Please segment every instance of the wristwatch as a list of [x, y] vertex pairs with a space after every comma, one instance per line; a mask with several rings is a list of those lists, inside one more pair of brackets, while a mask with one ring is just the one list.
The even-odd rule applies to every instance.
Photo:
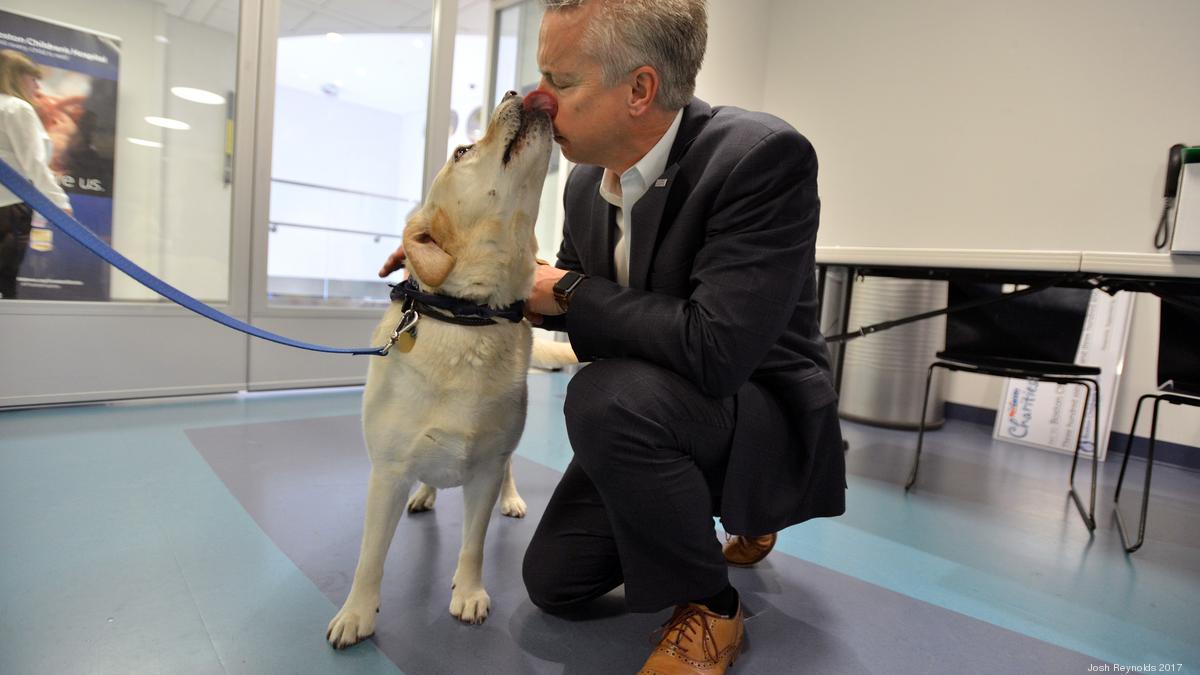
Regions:
[[573, 271], [568, 271], [553, 287], [553, 293], [556, 301], [559, 306], [564, 312], [568, 309], [571, 298], [578, 286], [587, 276]]

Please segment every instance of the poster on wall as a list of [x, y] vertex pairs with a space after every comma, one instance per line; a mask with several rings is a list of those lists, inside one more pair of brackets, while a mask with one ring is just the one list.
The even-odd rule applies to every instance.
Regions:
[[[21, 51], [42, 68], [41, 90], [34, 106], [51, 140], [50, 167], [69, 198], [76, 219], [111, 244], [112, 233], [114, 157], [120, 42], [116, 37], [0, 9], [0, 48]], [[18, 275], [19, 298], [55, 300], [108, 300], [109, 272], [104, 262], [48, 224], [42, 217], [36, 215], [29, 248]]]
[[[993, 438], [1066, 453], [1073, 453], [1080, 430], [1080, 415], [1084, 413], [1081, 455], [1091, 457], [1094, 453], [1102, 462], [1105, 457], [1133, 307], [1134, 294], [1122, 291], [1114, 296], [1093, 289], [1075, 358], [1076, 364], [1100, 367], [1100, 420], [1096, 420], [1092, 401], [1088, 401], [1085, 409], [1085, 394], [1081, 386], [1021, 379], [1005, 379]], [[1094, 448], [1093, 427], [1099, 423], [1099, 448]]]

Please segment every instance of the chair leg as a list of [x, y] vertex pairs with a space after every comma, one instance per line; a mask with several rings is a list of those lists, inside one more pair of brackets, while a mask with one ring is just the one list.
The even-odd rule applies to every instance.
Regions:
[[[1096, 484], [1098, 469], [1098, 464], [1099, 388], [1098, 382], [1091, 380], [1080, 380], [1075, 383], [1084, 387], [1085, 395], [1083, 410], [1086, 411], [1089, 403], [1094, 402], [1092, 477], [1091, 483], [1090, 506], [1085, 508], [1075, 488], [1074, 479], [1082, 442], [1086, 418], [1086, 414], [1081, 414], [1080, 430], [1078, 435], [1069, 478], [1069, 495], [1074, 502], [1089, 532], [1094, 531], [1095, 527], [1094, 513]], [[1092, 387], [1088, 386], [1089, 382], [1095, 389], [1094, 397]]]
[[[1077, 443], [1073, 457], [1069, 475], [1069, 484], [1073, 490], [1075, 474], [1077, 467], [1079, 455], [1079, 443], [1082, 439], [1086, 420], [1086, 414], [1081, 414], [1079, 422], [1079, 430], [1077, 436]], [[1085, 388], [1085, 403], [1082, 410], [1086, 411], [1090, 393], [1090, 387], [1079, 381], [1070, 381], [1074, 384]]]
[[1114, 495], [1114, 503], [1119, 502], [1119, 498], [1130, 455], [1134, 437], [1139, 419], [1142, 406], [1147, 399], [1154, 398], [1155, 394], [1145, 394], [1139, 398], [1135, 407], [1135, 414], [1130, 428], [1118, 481], [1115, 488]]
[[918, 440], [917, 446], [909, 476], [905, 486], [906, 492], [910, 490], [914, 484], [916, 479], [919, 466], [920, 457], [923, 445], [923, 436], [925, 431], [927, 410], [933, 370], [940, 365], [935, 362], [929, 366], [925, 388], [921, 416], [919, 421]]
[[[1122, 544], [1128, 554], [1138, 550], [1144, 542], [1148, 511], [1148, 500], [1150, 492], [1154, 452], [1156, 441], [1156, 431], [1159, 407], [1163, 397], [1156, 395], [1145, 395], [1139, 399], [1138, 409], [1135, 413], [1135, 422], [1142, 403], [1146, 398], [1154, 398], [1152, 419], [1147, 456], [1147, 462], [1137, 540], [1133, 545], [1129, 545], [1127, 532], [1119, 508], [1116, 504], [1120, 486], [1120, 478], [1118, 484], [1117, 493], [1114, 497], [1114, 511]], [[1125, 461], [1128, 460], [1129, 448], [1132, 444], [1133, 433], [1136, 427], [1133, 427], [1127, 445]], [[1121, 477], [1122, 479], [1124, 474], [1124, 462]]]
[[1093, 384], [1095, 388], [1093, 436], [1093, 450], [1089, 504], [1088, 512], [1091, 523], [1091, 528], [1095, 529], [1096, 497], [1098, 481], [1099, 459], [1099, 425], [1101, 409], [1100, 385], [1098, 380], [1094, 380]]

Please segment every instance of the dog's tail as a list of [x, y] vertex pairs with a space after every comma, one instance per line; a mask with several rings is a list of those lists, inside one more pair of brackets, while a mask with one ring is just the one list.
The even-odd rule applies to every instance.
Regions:
[[566, 342], [560, 342], [542, 339], [534, 339], [531, 357], [531, 364], [535, 367], [546, 369], [556, 369], [579, 363], [579, 360], [570, 344]]

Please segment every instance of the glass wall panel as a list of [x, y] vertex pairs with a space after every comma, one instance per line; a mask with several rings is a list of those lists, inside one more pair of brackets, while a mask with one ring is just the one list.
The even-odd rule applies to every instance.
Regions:
[[[488, 3], [483, 0], [459, 0], [453, 67], [449, 135], [446, 157], [458, 146], [472, 144], [483, 136], [488, 115], [485, 87], [487, 80], [487, 57], [488, 23], [490, 16]], [[430, 167], [435, 170], [440, 167]]]
[[[496, 37], [491, 107], [498, 104], [506, 91], [513, 90], [525, 95], [538, 87], [541, 76], [537, 63], [537, 46], [543, 8], [540, 0], [527, 0], [495, 11]], [[562, 188], [565, 181], [567, 163], [555, 143], [542, 195], [535, 231], [539, 245], [538, 257], [554, 262], [560, 245], [562, 228], [561, 211]]]
[[[230, 280], [232, 109], [236, 76], [238, 2], [195, 3], [142, 0], [7, 0], [0, 12], [0, 48], [21, 51], [42, 68], [40, 93], [32, 101], [49, 140], [48, 169], [64, 190], [75, 217], [132, 260], [186, 292], [208, 301], [227, 302]], [[17, 279], [18, 300], [139, 301], [162, 302], [159, 298], [35, 217]]]
[[268, 245], [268, 301], [273, 305], [363, 306], [387, 301], [388, 289], [375, 275], [382, 262], [399, 244], [405, 220], [421, 198], [432, 41], [431, 34], [432, 0], [398, 0], [384, 4], [370, 0], [333, 0], [322, 5], [284, 0], [276, 64], [276, 89]]

